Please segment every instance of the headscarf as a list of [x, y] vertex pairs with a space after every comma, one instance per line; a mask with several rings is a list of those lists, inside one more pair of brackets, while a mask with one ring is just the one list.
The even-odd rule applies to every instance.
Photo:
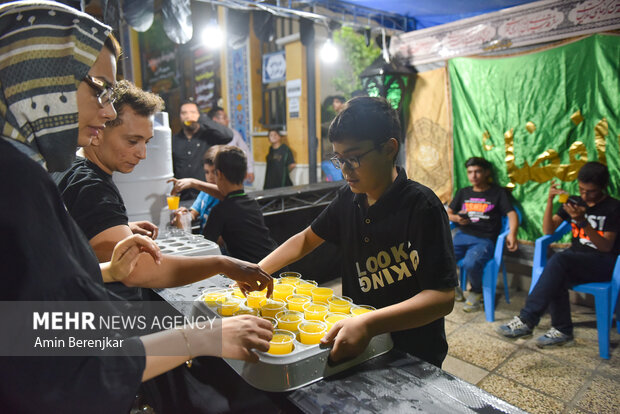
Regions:
[[40, 1], [21, 1], [0, 5], [0, 135], [50, 171], [63, 171], [71, 165], [77, 145], [78, 131], [77, 87], [96, 60], [111, 29], [88, 15], [56, 2]]

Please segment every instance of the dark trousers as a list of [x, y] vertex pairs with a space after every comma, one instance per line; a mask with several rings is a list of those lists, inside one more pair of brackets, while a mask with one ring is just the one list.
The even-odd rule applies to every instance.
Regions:
[[467, 234], [459, 230], [455, 235], [453, 241], [456, 262], [463, 259], [463, 268], [471, 285], [471, 291], [477, 293], [482, 293], [482, 276], [485, 265], [493, 256], [495, 244], [493, 240], [487, 238], [483, 238]]
[[520, 318], [530, 327], [535, 327], [548, 307], [551, 318], [552, 326], [567, 335], [573, 335], [573, 326], [571, 318], [568, 290], [575, 285], [592, 282], [603, 282], [610, 281], [617, 256], [598, 252], [578, 252], [571, 249], [567, 249], [551, 257], [532, 292], [528, 295], [525, 306], [520, 313]]

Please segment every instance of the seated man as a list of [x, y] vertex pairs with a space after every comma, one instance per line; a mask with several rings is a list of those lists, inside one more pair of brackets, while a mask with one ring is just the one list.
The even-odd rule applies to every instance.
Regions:
[[[92, 140], [91, 146], [84, 148], [85, 158], [78, 158], [73, 164], [57, 181], [60, 190], [68, 211], [86, 235], [99, 261], [109, 261], [115, 244], [131, 234], [126, 211], [121, 195], [112, 180], [112, 172], [130, 173], [146, 155], [146, 145], [153, 135], [153, 114], [163, 108], [163, 101], [156, 95], [145, 92], [126, 81], [119, 81], [117, 91], [117, 99], [114, 106], [118, 114], [117, 119], [108, 123], [105, 129]], [[134, 270], [123, 280], [103, 280], [107, 282], [123, 282], [108, 286], [127, 299], [142, 299], [147, 294], [136, 287], [161, 288], [185, 285], [222, 272], [252, 291], [272, 279], [257, 266], [223, 256], [187, 257], [163, 255], [160, 266], [147, 255], [143, 253]]]
[[[174, 220], [178, 228], [182, 228], [182, 221], [181, 217], [186, 214], [190, 214], [192, 222], [193, 221], [199, 218], [200, 220], [200, 231], [202, 232], [206, 223], [206, 221], [213, 207], [219, 203], [219, 199], [205, 192], [201, 191], [189, 210], [184, 207], [181, 207], [176, 210]], [[206, 183], [210, 183], [215, 185], [215, 175], [214, 158], [219, 146], [216, 145], [211, 147], [205, 154], [204, 161], [204, 167]]]
[[257, 262], [270, 253], [277, 247], [277, 243], [269, 236], [269, 230], [265, 224], [264, 219], [257, 202], [246, 195], [243, 183], [247, 167], [245, 155], [238, 147], [220, 145], [214, 160], [215, 168], [216, 185], [193, 179], [170, 179], [174, 183], [173, 194], [192, 188], [208, 193], [220, 199], [220, 203], [213, 208], [202, 233], [207, 239], [218, 242], [232, 257], [253, 262]]
[[570, 312], [568, 289], [575, 285], [592, 282], [610, 281], [618, 253], [620, 255], [620, 239], [616, 236], [620, 230], [620, 201], [609, 196], [605, 191], [609, 181], [609, 173], [607, 167], [597, 162], [588, 162], [580, 170], [578, 174], [579, 197], [575, 196], [569, 198], [567, 203], [560, 206], [556, 214], [552, 214], [554, 196], [563, 193], [552, 181], [543, 218], [543, 232], [548, 235], [553, 233], [563, 221], [571, 221], [572, 239], [571, 247], [551, 257], [533, 290], [528, 296], [524, 308], [508, 323], [497, 328], [498, 333], [506, 337], [515, 338], [531, 335], [534, 327], [539, 323], [541, 317], [548, 307], [551, 317], [551, 329], [536, 340], [536, 346], [541, 347], [566, 344], [573, 340], [573, 328]]
[[[463, 311], [472, 312], [481, 310], [482, 292], [482, 276], [485, 264], [493, 257], [496, 240], [501, 230], [502, 216], [507, 214], [511, 231], [506, 238], [506, 246], [510, 252], [517, 250], [517, 243], [518, 217], [512, 206], [504, 189], [490, 182], [492, 166], [486, 159], [478, 157], [471, 157], [465, 163], [468, 179], [473, 186], [460, 189], [448, 207], [448, 215], [450, 220], [460, 226], [453, 239], [456, 261], [463, 259], [463, 267], [471, 285]], [[457, 289], [457, 299], [463, 300], [459, 287]]]

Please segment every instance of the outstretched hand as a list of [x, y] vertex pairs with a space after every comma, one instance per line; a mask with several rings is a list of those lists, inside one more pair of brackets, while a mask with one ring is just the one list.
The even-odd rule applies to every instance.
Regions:
[[141, 252], [149, 253], [157, 264], [161, 263], [162, 254], [156, 243], [151, 239], [145, 236], [139, 235], [131, 235], [117, 243], [113, 251], [109, 267], [109, 276], [116, 281], [121, 281], [127, 277], [134, 270]]
[[167, 180], [167, 183], [173, 182], [173, 188], [171, 191], [171, 195], [176, 195], [181, 192], [185, 190], [193, 188], [192, 187], [192, 183], [193, 179], [191, 178], [184, 178], [180, 179], [174, 178], [170, 178], [172, 179]]
[[333, 362], [337, 362], [356, 357], [364, 351], [368, 345], [372, 337], [364, 322], [364, 318], [360, 316], [337, 321], [333, 326], [321, 340], [322, 344], [334, 344], [330, 353], [330, 358]]
[[223, 272], [226, 276], [236, 281], [240, 289], [244, 293], [251, 291], [260, 291], [267, 288], [267, 297], [271, 297], [273, 290], [273, 280], [271, 276], [262, 269], [259, 265], [237, 259], [230, 257], [226, 257], [227, 263]]
[[137, 221], [135, 222], [129, 222], [128, 224], [133, 234], [138, 234], [143, 235], [149, 237], [154, 240], [158, 237], [158, 227], [154, 224], [148, 221]]

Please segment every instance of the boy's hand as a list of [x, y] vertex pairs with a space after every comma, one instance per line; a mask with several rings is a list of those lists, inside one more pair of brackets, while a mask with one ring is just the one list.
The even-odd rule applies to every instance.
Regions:
[[576, 223], [580, 223], [586, 220], [585, 215], [586, 207], [581, 206], [568, 202], [563, 205], [564, 209], [571, 217]]
[[176, 195], [181, 192], [185, 190], [193, 188], [193, 180], [195, 179], [189, 178], [184, 178], [180, 179], [172, 178], [168, 180], [167, 179], [167, 183], [172, 182], [174, 186], [172, 190], [171, 191], [171, 195]]
[[554, 178], [553, 180], [552, 178], [551, 183], [549, 190], [548, 198], [551, 200], [557, 195], [564, 193], [566, 192], [557, 186], [557, 184]]
[[510, 233], [509, 233], [506, 238], [506, 246], [509, 251], [512, 252], [516, 251], [518, 249], [518, 245], [517, 241], [516, 236]]
[[154, 224], [148, 221], [137, 221], [135, 222], [129, 222], [128, 225], [133, 234], [138, 234], [143, 235], [149, 237], [154, 240], [158, 237], [158, 227]]
[[464, 210], [462, 210], [457, 213], [458, 218], [459, 219], [455, 222], [461, 226], [465, 226], [466, 225], [471, 224], [471, 222], [468, 216], [467, 217], [467, 212]]
[[263, 270], [259, 265], [233, 258], [223, 256], [226, 260], [223, 274], [236, 281], [240, 289], [244, 293], [251, 291], [260, 291], [267, 288], [267, 297], [271, 297], [273, 290], [273, 280], [270, 275]]
[[346, 359], [350, 359], [356, 357], [364, 351], [372, 338], [364, 321], [364, 316], [357, 316], [352, 318], [341, 320], [335, 323], [329, 332], [321, 339], [321, 343], [326, 344], [333, 343], [333, 347], [330, 353], [330, 359], [334, 362], [338, 362]]

